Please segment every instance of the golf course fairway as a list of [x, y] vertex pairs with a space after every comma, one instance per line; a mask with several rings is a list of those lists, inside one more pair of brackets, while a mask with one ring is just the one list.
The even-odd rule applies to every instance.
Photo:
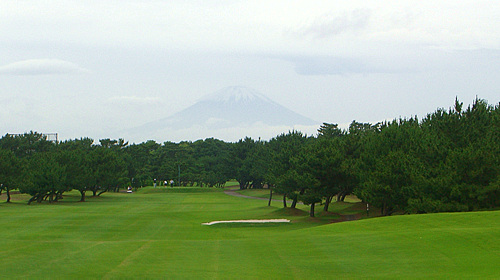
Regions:
[[[393, 216], [330, 224], [325, 218], [308, 218], [307, 206], [300, 205], [298, 210], [283, 209], [278, 201], [268, 208], [267, 201], [230, 196], [219, 189], [195, 188], [154, 189], [146, 188], [134, 193], [106, 193], [99, 197], [88, 197], [86, 202], [80, 204], [78, 193], [72, 192], [60, 202], [28, 205], [22, 199], [9, 203], [0, 202], [0, 274], [2, 279], [208, 279], [357, 279], [361, 278], [408, 279], [500, 279], [500, 211]], [[244, 220], [249, 219], [290, 219], [290, 223], [235, 224], [227, 223], [205, 226], [201, 223], [222, 220]]]

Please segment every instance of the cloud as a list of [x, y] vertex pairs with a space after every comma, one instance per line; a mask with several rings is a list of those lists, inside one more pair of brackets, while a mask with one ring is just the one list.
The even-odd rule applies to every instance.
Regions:
[[357, 74], [386, 73], [407, 73], [419, 71], [419, 65], [405, 63], [411, 59], [411, 57], [399, 57], [400, 61], [393, 62], [391, 58], [385, 57], [381, 55], [376, 57], [354, 56], [331, 56], [321, 55], [319, 56], [288, 56], [280, 57], [280, 59], [293, 63], [295, 72], [300, 75], [308, 76], [323, 75], [334, 75]]
[[30, 59], [11, 63], [6, 65], [0, 66], [0, 75], [55, 75], [76, 74], [89, 73], [90, 71], [75, 64], [71, 62], [66, 61], [57, 59]]
[[304, 27], [299, 29], [298, 33], [303, 35], [316, 37], [317, 38], [325, 38], [335, 36], [345, 32], [362, 30], [364, 28], [368, 25], [371, 15], [371, 11], [368, 9], [356, 9], [348, 13], [336, 16], [329, 13], [318, 18], [312, 23]]
[[331, 56], [325, 55], [313, 56], [309, 55], [297, 56], [276, 56], [276, 58], [293, 63], [296, 73], [300, 75], [333, 75], [356, 74], [370, 74], [374, 73], [395, 74], [421, 73], [431, 71], [452, 72], [463, 71], [467, 72], [479, 69], [487, 69], [492, 72], [498, 72], [500, 61], [500, 51], [492, 49], [470, 50], [449, 51], [438, 49], [413, 48], [407, 52], [396, 51], [371, 55], [345, 56]]

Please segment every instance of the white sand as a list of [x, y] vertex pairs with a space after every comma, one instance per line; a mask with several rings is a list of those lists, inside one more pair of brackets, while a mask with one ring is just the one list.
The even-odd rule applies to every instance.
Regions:
[[202, 223], [202, 225], [210, 225], [222, 223], [287, 223], [291, 221], [287, 219], [264, 219], [262, 220], [238, 220], [218, 221], [214, 221], [206, 223]]

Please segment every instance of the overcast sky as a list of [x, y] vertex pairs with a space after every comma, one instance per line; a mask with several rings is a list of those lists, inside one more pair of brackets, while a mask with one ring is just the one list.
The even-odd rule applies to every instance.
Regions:
[[[330, 1], [157, 1], [153, 0], [61, 1], [0, 1], [0, 134], [30, 132], [57, 132], [62, 139], [89, 137], [96, 139], [121, 137], [115, 132], [166, 117], [191, 105], [204, 96], [227, 86], [239, 85], [254, 88], [276, 102], [319, 122], [346, 124], [352, 121], [371, 122], [415, 115], [422, 117], [438, 108], [449, 108], [457, 97], [467, 105], [477, 96], [495, 105], [500, 101], [500, 1]], [[199, 135], [186, 135], [154, 140], [163, 141], [195, 140]], [[222, 140], [233, 141], [247, 135], [231, 135]]]

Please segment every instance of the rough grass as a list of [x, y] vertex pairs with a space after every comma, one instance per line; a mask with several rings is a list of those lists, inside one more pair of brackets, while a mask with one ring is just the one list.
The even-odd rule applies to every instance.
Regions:
[[[466, 213], [398, 216], [329, 224], [333, 215], [319, 215], [315, 220], [307, 217], [307, 205], [295, 210], [284, 209], [276, 202], [269, 208], [266, 201], [229, 196], [216, 189], [199, 190], [175, 188], [163, 190], [147, 189], [132, 194], [122, 193], [107, 193], [83, 203], [74, 202], [80, 198], [75, 192], [59, 203], [27, 205], [23, 202], [0, 203], [0, 271], [3, 279], [21, 278], [26, 279], [51, 278], [80, 279], [84, 278], [105, 279], [324, 279], [389, 278], [495, 279], [500, 274], [500, 211]], [[214, 227], [201, 226], [202, 222], [237, 219], [266, 219], [270, 218], [288, 218], [292, 223], [268, 225], [222, 225]], [[348, 210], [350, 203], [332, 205], [342, 215], [342, 209]]]

